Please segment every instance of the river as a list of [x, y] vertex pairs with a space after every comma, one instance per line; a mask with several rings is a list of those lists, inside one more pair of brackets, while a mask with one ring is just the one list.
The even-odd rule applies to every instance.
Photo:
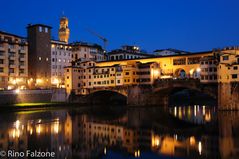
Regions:
[[[202, 105], [195, 105], [191, 106], [184, 106], [170, 107], [165, 109], [154, 107], [145, 107], [129, 108], [121, 106], [114, 107], [102, 106], [93, 107], [41, 109], [25, 111], [9, 112], [0, 112], [0, 155], [7, 157], [9, 149], [18, 152], [35, 151], [42, 152], [54, 152], [55, 156], [52, 158], [61, 159], [89, 159], [93, 158], [102, 159], [129, 159], [138, 158], [142, 159], [187, 158], [207, 158], [211, 159], [216, 158], [239, 158], [239, 112], [218, 112], [216, 108]], [[21, 158], [27, 158], [26, 155]]]

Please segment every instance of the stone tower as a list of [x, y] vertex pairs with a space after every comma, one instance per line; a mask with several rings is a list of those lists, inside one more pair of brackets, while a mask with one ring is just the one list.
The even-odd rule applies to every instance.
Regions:
[[69, 28], [68, 27], [68, 18], [64, 16], [60, 19], [60, 23], [59, 34], [58, 32], [59, 39], [60, 41], [64, 41], [64, 42], [68, 43], [70, 32]]

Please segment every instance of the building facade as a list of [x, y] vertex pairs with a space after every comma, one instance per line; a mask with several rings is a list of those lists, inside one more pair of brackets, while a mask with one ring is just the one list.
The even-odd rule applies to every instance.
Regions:
[[110, 66], [98, 66], [99, 63], [92, 61], [86, 61], [82, 62], [78, 61], [72, 66], [66, 67], [65, 69], [66, 89], [68, 94], [72, 93], [85, 95], [88, 94], [90, 89], [99, 88], [111, 87], [126, 86], [142, 84], [141, 85], [153, 84], [154, 80], [159, 78], [160, 74], [160, 66], [156, 63], [149, 63], [143, 64], [138, 62], [134, 62], [126, 65], [121, 65], [117, 64]]
[[108, 53], [108, 59], [109, 61], [122, 60], [131, 59], [135, 59], [151, 57], [154, 56], [149, 54], [143, 53], [141, 52], [139, 47], [137, 46], [131, 46], [125, 45], [124, 47], [123, 45], [121, 49], [112, 50], [112, 51]]
[[55, 40], [51, 40], [51, 82], [54, 87], [65, 87], [64, 71], [64, 67], [69, 66], [71, 65], [72, 59], [72, 49], [71, 45], [70, 45], [65, 42]]
[[31, 88], [34, 87], [43, 88], [47, 87], [51, 87], [51, 27], [46, 25], [40, 24], [36, 24], [34, 25], [29, 25], [27, 28], [28, 35], [29, 51], [29, 59], [28, 57], [29, 65], [29, 76], [30, 82], [29, 84]]
[[75, 43], [71, 43], [72, 49], [73, 60], [87, 61], [91, 60], [96, 61], [104, 61], [106, 60], [106, 56], [103, 49], [100, 45], [96, 44], [94, 44], [83, 42], [73, 42]]
[[168, 49], [155, 50], [154, 53], [156, 56], [166, 56], [179, 55], [184, 54], [188, 54], [191, 52], [181, 50], [173, 49], [170, 48]]
[[60, 34], [58, 34], [60, 42], [61, 41], [67, 43], [69, 42], [70, 30], [68, 26], [68, 21], [69, 23], [67, 16], [66, 18], [65, 16], [61, 18], [60, 21], [60, 27], [58, 33]]
[[20, 36], [0, 31], [0, 90], [11, 89], [15, 89], [19, 88], [23, 89], [27, 87], [28, 69], [28, 44], [25, 38], [21, 37]]

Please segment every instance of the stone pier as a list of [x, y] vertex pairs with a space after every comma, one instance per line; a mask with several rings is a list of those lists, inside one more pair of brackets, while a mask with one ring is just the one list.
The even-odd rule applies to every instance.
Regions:
[[218, 86], [218, 104], [219, 110], [239, 110], [239, 82], [234, 82], [236, 83], [219, 83]]

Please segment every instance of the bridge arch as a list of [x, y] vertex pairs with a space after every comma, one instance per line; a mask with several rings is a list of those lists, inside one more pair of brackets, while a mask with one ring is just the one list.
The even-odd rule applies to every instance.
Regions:
[[182, 78], [182, 79], [187, 77], [187, 75], [186, 71], [182, 68], [179, 68], [175, 70], [174, 74], [176, 78]]
[[93, 92], [92, 92], [86, 96], [87, 100], [90, 104], [95, 105], [126, 105], [127, 103], [127, 94], [126, 94], [122, 92], [118, 92], [113, 90], [98, 90]]

